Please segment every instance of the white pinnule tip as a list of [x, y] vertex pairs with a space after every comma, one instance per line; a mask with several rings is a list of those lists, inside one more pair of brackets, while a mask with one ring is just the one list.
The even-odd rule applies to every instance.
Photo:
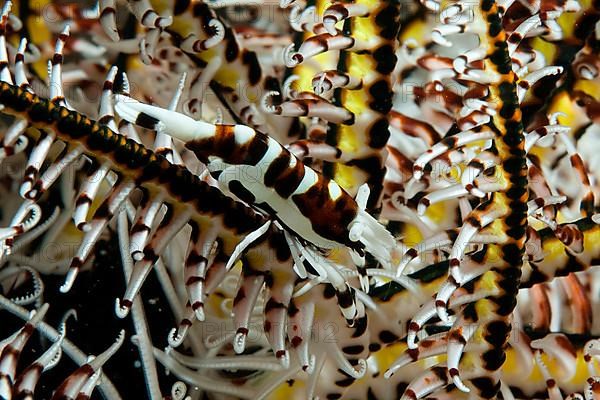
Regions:
[[308, 363], [304, 365], [303, 366], [303, 370], [310, 375], [311, 375], [314, 370], [316, 362], [316, 357], [313, 355], [312, 354], [309, 358]]
[[164, 28], [169, 26], [172, 25], [173, 21], [173, 17], [171, 16], [167, 16], [169, 17], [159, 17], [156, 24], [158, 28]]
[[[292, 98], [292, 84], [300, 79], [299, 75], [295, 74], [293, 74], [286, 78], [283, 84], [283, 93], [286, 98]], [[264, 101], [264, 96], [263, 99]]]
[[123, 302], [118, 298], [116, 299], [115, 300], [115, 314], [121, 319], [125, 318], [129, 313], [130, 309], [130, 306], [128, 306], [126, 300], [123, 300]]
[[431, 34], [431, 38], [433, 42], [442, 46], [447, 47], [451, 47], [452, 43], [444, 37], [444, 36], [440, 30], [434, 29]]
[[204, 306], [202, 303], [194, 312], [196, 316], [197, 320], [201, 322], [205, 320]]
[[461, 11], [461, 7], [457, 4], [451, 4], [441, 11], [440, 15], [441, 19], [444, 23], [448, 23], [449, 20], [457, 15]]
[[456, 285], [461, 286], [463, 280], [463, 276], [460, 270], [460, 260], [455, 258], [451, 259], [450, 260], [450, 269], [451, 275], [454, 279], [456, 283]]
[[592, 80], [596, 77], [597, 73], [597, 70], [593, 70], [591, 66], [586, 65], [582, 65], [579, 69], [579, 73], [583, 79], [588, 80]]
[[417, 332], [418, 331], [409, 328], [409, 330], [407, 334], [407, 347], [412, 350], [417, 348], [418, 346], [416, 342]]
[[413, 177], [415, 181], [417, 181], [421, 180], [424, 174], [423, 173], [422, 169], [414, 169], [413, 172]]
[[[61, 30], [61, 35], [64, 36], [70, 36], [70, 24], [66, 23], [64, 26], [62, 32]], [[58, 46], [58, 42], [62, 41], [62, 39], [59, 39], [56, 46], [57, 50], [59, 48]], [[61, 45], [60, 50], [62, 53], [62, 47]]]
[[434, 12], [438, 12], [440, 8], [440, 3], [436, 1], [432, 0], [425, 0], [425, 2], [424, 4], [426, 8]]
[[283, 54], [283, 59], [284, 63], [288, 68], [292, 68], [299, 64], [300, 62], [299, 57], [301, 58], [300, 54], [295, 51], [295, 45], [292, 43], [284, 49]]
[[440, 303], [436, 306], [436, 312], [438, 316], [442, 322], [447, 323], [449, 322], [449, 317], [447, 311], [447, 306], [445, 302], [443, 303], [444, 304]]
[[209, 49], [217, 45], [222, 42], [225, 36], [225, 28], [220, 21], [216, 19], [211, 19], [208, 24], [209, 26], [215, 33], [214, 35], [205, 41], [205, 48]]
[[455, 58], [453, 62], [453, 66], [454, 70], [458, 73], [462, 73], [465, 71], [467, 63], [466, 57], [460, 56], [456, 58]]
[[321, 73], [319, 79], [315, 82], [313, 84], [313, 91], [318, 95], [322, 95], [326, 90], [330, 90], [331, 88], [331, 83], [327, 89], [325, 87], [326, 75], [325, 73]]
[[560, 117], [566, 118], [567, 116], [567, 114], [565, 112], [561, 111], [557, 111], [548, 115], [549, 124], [552, 125], [557, 125], [559, 124], [558, 119]]
[[167, 339], [169, 345], [173, 348], [179, 347], [183, 342], [185, 335], [177, 333], [177, 328], [172, 328], [169, 333]]
[[2, 8], [1, 15], [3, 18], [7, 18], [11, 10], [12, 6], [12, 1], [9, 0], [8, 2], [7, 0]]
[[237, 332], [235, 336], [233, 342], [233, 347], [236, 354], [240, 354], [244, 352], [245, 348], [246, 340], [246, 334], [245, 334], [241, 332]]
[[453, 382], [456, 387], [463, 392], [468, 393], [470, 392], [470, 388], [467, 387], [461, 380], [459, 375], [454, 375], [452, 379], [453, 379]]
[[61, 293], [66, 293], [70, 291], [73, 285], [78, 273], [78, 268], [70, 268], [67, 273], [67, 275], [63, 284], [64, 285], [61, 285], [59, 289]]
[[25, 181], [21, 186], [19, 190], [19, 194], [21, 197], [27, 199], [26, 194], [32, 189], [32, 185], [31, 181]]
[[111, 8], [106, 7], [102, 10], [98, 9], [100, 23], [103, 29], [106, 34], [112, 41], [116, 42], [120, 40], [120, 38], [116, 24], [116, 14], [115, 10]]
[[118, 67], [115, 65], [113, 65], [109, 70], [105, 79], [105, 81], [110, 82], [114, 82], [115, 79], [118, 72]]
[[36, 198], [38, 194], [38, 190], [34, 189], [32, 189], [25, 194], [25, 198], [32, 200]]
[[361, 288], [361, 290], [365, 292], [367, 294], [370, 288], [370, 281], [368, 276], [359, 275], [359, 281]]
[[269, 91], [264, 94], [261, 100], [261, 106], [264, 111], [268, 113], [276, 113], [277, 107], [271, 102], [271, 98], [279, 95], [281, 94], [277, 91]]
[[23, 54], [25, 53], [27, 44], [28, 43], [27, 38], [23, 37], [20, 41], [18, 49], [18, 53]]
[[479, 198], [484, 198], [486, 195], [486, 193], [475, 187], [473, 187], [470, 191], [471, 194]]
[[366, 360], [365, 360], [361, 358], [361, 359], [358, 360], [358, 364], [354, 367], [355, 373], [351, 374], [355, 379], [359, 379], [363, 377], [365, 374], [367, 370], [367, 365]]

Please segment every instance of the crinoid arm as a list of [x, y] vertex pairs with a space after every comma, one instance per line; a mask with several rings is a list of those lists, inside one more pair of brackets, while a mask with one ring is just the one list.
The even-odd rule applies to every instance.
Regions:
[[[597, 0], [494, 1], [284, 0], [276, 4], [267, 1], [97, 0], [2, 1], [0, 16], [0, 294], [0, 327], [0, 398], [90, 398], [97, 386], [106, 399], [392, 399], [600, 399], [599, 341], [600, 183], [600, 13]], [[64, 327], [70, 308], [77, 309], [78, 320]], [[112, 347], [106, 344], [124, 327]]]

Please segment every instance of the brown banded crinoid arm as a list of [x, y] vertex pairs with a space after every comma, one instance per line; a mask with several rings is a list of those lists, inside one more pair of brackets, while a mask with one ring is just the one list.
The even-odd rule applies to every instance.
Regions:
[[[549, 399], [561, 399], [563, 395], [570, 394], [567, 399], [582, 398], [596, 398], [598, 387], [598, 372], [595, 360], [599, 353], [597, 314], [592, 311], [597, 305], [595, 290], [590, 288], [595, 272], [590, 270], [583, 273], [570, 275], [520, 291], [518, 305], [514, 312], [514, 329], [508, 341], [513, 352], [507, 354], [508, 362], [517, 368], [502, 369], [502, 392], [505, 396], [516, 388], [521, 393], [530, 395], [547, 390]], [[587, 371], [581, 367], [586, 364]], [[538, 367], [541, 374], [535, 372]]]
[[53, 400], [64, 399], [89, 399], [94, 389], [102, 375], [102, 367], [121, 347], [125, 339], [125, 330], [121, 330], [115, 342], [100, 354], [94, 357], [90, 357], [88, 362], [80, 367], [67, 377], [63, 382], [56, 390], [52, 398]]
[[304, 155], [334, 162], [324, 168], [324, 173], [336, 181], [352, 195], [356, 194], [360, 186], [367, 182], [370, 189], [367, 210], [379, 209], [386, 154], [385, 147], [390, 134], [387, 115], [392, 105], [393, 72], [396, 64], [397, 34], [399, 27], [399, 5], [393, 2], [378, 2], [360, 1], [351, 3], [340, 1], [332, 4], [319, 15], [319, 22], [310, 27], [314, 34], [303, 41], [297, 51], [292, 44], [284, 55], [287, 66], [292, 67], [302, 63], [310, 63], [325, 53], [340, 54], [337, 67], [315, 75], [312, 82], [314, 93], [279, 104], [267, 104], [267, 108], [273, 113], [288, 116], [300, 116], [317, 117], [329, 123], [326, 137], [316, 141], [302, 143]]
[[[232, 28], [223, 22], [207, 2], [195, 1], [180, 2], [174, 0], [152, 5], [149, 1], [129, 1], [130, 7], [141, 24], [150, 30], [141, 43], [141, 56], [149, 62], [150, 57], [161, 56], [155, 49], [174, 46], [183, 51], [197, 68], [193, 76], [190, 76], [190, 98], [182, 105], [187, 114], [200, 117], [203, 103], [207, 102], [209, 88], [225, 101], [224, 105], [231, 113], [234, 120], [251, 126], [258, 130], [281, 133], [280, 140], [286, 141], [288, 136], [297, 136], [299, 126], [293, 119], [277, 117], [261, 111], [259, 106], [261, 97], [266, 91], [280, 91], [278, 79], [266, 71], [260, 63], [256, 53], [244, 47]], [[112, 37], [116, 31], [114, 0], [105, 2], [101, 16], [101, 20], [108, 34]], [[160, 35], [165, 32], [166, 37]]]
[[600, 237], [600, 219], [597, 214], [595, 216], [583, 218], [573, 222], [560, 224], [553, 228], [548, 227], [537, 230], [529, 227], [527, 233], [526, 262], [521, 283], [522, 287], [529, 287], [537, 283], [550, 281], [555, 277], [568, 275], [573, 272], [583, 271], [600, 263], [600, 249], [597, 244]]
[[[22, 370], [13, 382], [12, 397], [27, 400], [38, 398], [35, 393], [41, 374], [54, 367], [60, 362], [63, 354], [71, 358], [74, 363], [79, 366], [88, 366], [84, 369], [89, 371], [90, 367], [101, 367], [100, 363], [105, 361], [109, 358], [111, 353], [118, 349], [124, 337], [124, 331], [121, 332], [115, 346], [111, 346], [108, 353], [102, 354], [96, 363], [87, 355], [66, 338], [66, 320], [74, 311], [68, 311], [63, 317], [58, 331], [43, 321], [43, 316], [48, 308], [48, 304], [44, 304], [38, 309], [31, 311], [21, 307], [0, 294], [0, 306], [3, 310], [25, 321], [23, 328], [7, 338], [0, 340], [0, 356], [3, 360], [0, 375], [2, 379], [6, 378], [5, 373], [12, 374], [19, 359], [20, 352], [27, 343], [32, 334], [36, 331], [42, 336], [54, 343], [39, 357]], [[106, 374], [100, 382], [96, 379], [92, 381], [84, 379], [79, 381], [88, 392], [79, 390], [77, 394], [89, 394], [97, 385], [104, 396], [110, 398], [119, 398], [119, 393]], [[11, 392], [7, 395], [3, 390], [0, 394], [3, 398], [11, 398]]]
[[[596, 198], [596, 203], [588, 196], [582, 200], [587, 201], [587, 210], [589, 215], [590, 208], [595, 207], [595, 211], [598, 212], [598, 204], [597, 200], [600, 193], [598, 185], [598, 178], [600, 178], [598, 159], [596, 155], [598, 151], [598, 125], [600, 121], [600, 99], [598, 87], [600, 80], [600, 40], [598, 34], [600, 26], [590, 30], [582, 48], [575, 54], [569, 70], [572, 79], [566, 81], [562, 88], [551, 99], [550, 109], [558, 111], [568, 111], [568, 115], [562, 115], [558, 117], [572, 128], [572, 138], [575, 147], [583, 162], [581, 166], [587, 167], [590, 175], [589, 181], [593, 184], [592, 188]], [[600, 10], [594, 13], [590, 11], [591, 21], [600, 19]], [[556, 180], [562, 191], [567, 186], [565, 181]], [[585, 183], [584, 179], [580, 178], [581, 183]]]
[[[44, 304], [41, 308], [31, 313], [31, 316], [22, 329], [0, 343], [0, 396], [5, 399], [17, 398], [22, 399], [34, 399], [36, 385], [43, 372], [54, 367], [60, 360], [66, 332], [66, 327], [64, 319], [60, 329], [60, 333], [55, 342], [35, 361], [17, 375], [17, 364], [24, 349], [35, 330], [39, 328], [48, 309], [48, 304]], [[92, 357], [65, 380], [56, 390], [53, 399], [75, 398], [88, 399], [95, 388], [102, 373], [101, 369], [103, 365], [121, 346], [125, 337], [125, 333], [122, 329], [115, 343], [104, 352], [96, 357]], [[42, 330], [48, 333], [47, 328]]]
[[48, 304], [44, 304], [40, 309], [32, 313], [31, 317], [21, 329], [13, 335], [0, 342], [0, 396], [4, 398], [11, 398], [14, 389], [13, 385], [17, 377], [17, 365], [22, 352], [29, 339], [35, 330], [37, 324], [42, 321], [48, 309]]
[[[598, 333], [592, 310], [597, 302], [591, 284], [595, 273], [589, 269], [585, 274], [572, 274], [549, 283], [519, 290], [519, 306], [513, 312], [514, 324], [506, 350], [507, 364], [499, 372], [503, 393], [519, 393], [526, 398], [539, 396], [547, 390], [552, 400], [559, 390], [565, 393], [584, 392], [596, 386], [598, 372], [593, 364], [598, 352]], [[394, 285], [386, 285], [370, 293], [377, 306], [368, 311], [372, 353], [368, 361], [369, 369], [365, 377], [358, 382], [347, 387], [342, 398], [367, 398], [369, 394], [378, 398], [400, 398], [405, 389], [421, 371], [414, 362], [419, 361], [421, 365], [432, 358], [446, 354], [448, 339], [445, 331], [440, 332], [441, 324], [435, 320], [423, 329], [431, 329], [428, 336], [420, 340], [417, 347], [405, 353], [393, 364], [394, 374], [386, 381], [380, 371], [388, 366], [390, 354], [399, 353], [405, 348], [403, 328], [395, 330], [386, 323], [378, 320], [382, 317], [399, 319], [402, 328], [419, 306], [412, 295]], [[419, 276], [423, 285], [434, 290], [443, 279], [447, 261], [413, 274], [415, 279]], [[468, 302], [467, 298], [481, 290], [486, 290], [486, 281], [478, 278], [474, 283], [460, 288], [463, 295], [451, 303], [451, 307], [457, 311]], [[458, 393], [441, 391], [435, 397], [451, 399], [456, 398]], [[438, 365], [433, 370], [440, 376], [446, 376], [445, 366]], [[580, 368], [585, 359], [591, 368], [588, 373], [584, 373]], [[540, 357], [544, 364], [539, 364]]]
[[[305, 63], [301, 63], [287, 70], [288, 74], [282, 86], [282, 101], [293, 101], [317, 94], [313, 91], [315, 79], [320, 73], [325, 74], [329, 71], [335, 72], [338, 61], [339, 52], [331, 51], [322, 54]], [[330, 3], [323, 0], [317, 0], [306, 4], [298, 3], [280, 2], [280, 7], [289, 9], [289, 24], [294, 32], [293, 40], [297, 46], [314, 35], [314, 30], [322, 24], [318, 17]], [[294, 143], [290, 150], [301, 159], [310, 154], [316, 159], [322, 159], [318, 156], [313, 156], [309, 149], [300, 144], [314, 140], [321, 145], [327, 134], [327, 121], [320, 118], [297, 118], [307, 133]], [[331, 99], [333, 91], [321, 95], [326, 99]]]
[[[406, 390], [405, 398], [421, 398], [451, 383], [463, 391], [472, 391], [474, 395], [484, 398], [495, 398], [500, 386], [497, 373], [506, 358], [504, 352], [511, 325], [510, 317], [515, 305], [523, 261], [527, 220], [527, 199], [528, 195], [525, 141], [516, 84], [518, 79], [512, 68], [511, 53], [516, 47], [515, 42], [508, 43], [507, 34], [502, 25], [503, 10], [493, 1], [485, 0], [475, 7], [459, 2], [450, 5], [456, 14], [464, 13], [463, 17], [448, 21], [436, 29], [439, 35], [466, 31], [476, 33], [480, 46], [455, 58], [452, 67], [465, 81], [488, 86], [475, 107], [483, 117], [462, 126], [468, 129], [480, 125], [493, 132], [493, 150], [499, 161], [495, 167], [496, 187], [466, 218], [453, 243], [449, 258], [450, 276], [438, 291], [435, 301], [422, 310], [436, 309], [442, 321], [448, 321], [445, 297], [476, 278], [483, 285], [463, 308], [459, 310], [448, 333], [446, 372], [442, 374], [434, 367], [413, 381]], [[464, 254], [467, 246], [475, 236], [484, 234], [494, 237], [476, 253]], [[433, 317], [425, 312], [420, 312], [421, 322]], [[412, 350], [418, 346], [413, 342], [409, 346]], [[437, 39], [442, 43], [448, 39], [444, 37]], [[469, 380], [465, 385], [463, 378]]]

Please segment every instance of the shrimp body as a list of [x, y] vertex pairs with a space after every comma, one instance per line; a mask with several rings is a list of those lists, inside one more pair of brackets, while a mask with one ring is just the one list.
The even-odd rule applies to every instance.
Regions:
[[270, 136], [243, 125], [212, 124], [196, 120], [181, 114], [154, 106], [143, 104], [123, 96], [117, 96], [116, 110], [124, 118], [141, 126], [162, 131], [185, 142], [187, 147], [204, 163], [221, 188], [276, 219], [299, 238], [321, 249], [331, 249], [346, 246], [361, 256], [367, 251], [385, 266], [391, 268], [396, 242], [392, 235], [370, 215], [364, 209], [368, 188], [364, 187], [355, 200], [334, 181], [305, 165], [278, 142]]

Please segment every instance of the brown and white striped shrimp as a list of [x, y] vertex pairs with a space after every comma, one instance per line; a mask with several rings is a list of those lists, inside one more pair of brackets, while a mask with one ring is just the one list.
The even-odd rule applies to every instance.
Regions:
[[306, 166], [273, 138], [246, 126], [213, 124], [195, 120], [175, 112], [140, 103], [127, 97], [117, 95], [116, 110], [125, 119], [145, 127], [167, 133], [185, 142], [187, 148], [193, 151], [208, 168], [223, 190], [232, 193], [245, 202], [270, 215], [302, 241], [295, 240], [296, 245], [304, 257], [315, 259], [302, 243], [309, 243], [319, 249], [333, 250], [342, 247], [348, 247], [355, 256], [361, 259], [366, 251], [372, 255], [388, 269], [392, 269], [397, 255], [397, 246], [394, 237], [373, 217], [364, 210], [369, 187], [363, 186], [356, 200], [349, 195], [334, 181]]

